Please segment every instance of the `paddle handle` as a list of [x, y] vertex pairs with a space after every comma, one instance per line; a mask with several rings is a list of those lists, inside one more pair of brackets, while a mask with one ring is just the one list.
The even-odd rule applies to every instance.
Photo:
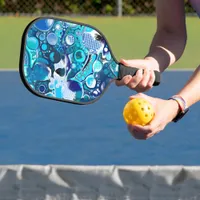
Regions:
[[[119, 64], [119, 69], [118, 80], [121, 80], [124, 76], [129, 75], [134, 76], [139, 69], [137, 68], [124, 66], [123, 64]], [[156, 86], [158, 86], [160, 83], [160, 72], [156, 71], [154, 71], [155, 75], [155, 80], [153, 85]]]

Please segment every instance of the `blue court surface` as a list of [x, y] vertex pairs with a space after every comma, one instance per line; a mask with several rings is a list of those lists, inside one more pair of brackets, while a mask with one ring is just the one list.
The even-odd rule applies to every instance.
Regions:
[[[117, 88], [113, 82], [103, 97], [97, 103], [86, 106], [81, 106], [44, 99], [35, 96], [26, 89], [22, 83], [18, 72], [6, 71], [0, 73], [0, 89], [1, 93], [0, 116], [0, 164], [41, 164], [98, 165], [200, 165], [200, 107], [199, 103], [193, 106], [183, 120], [176, 124], [172, 123], [161, 133], [149, 140], [145, 141], [135, 140], [128, 132], [122, 116], [123, 107], [131, 94], [136, 93], [125, 87]], [[167, 98], [175, 93], [181, 88], [192, 73], [192, 71], [173, 71], [162, 74], [162, 84], [149, 92], [149, 95], [165, 98]]]

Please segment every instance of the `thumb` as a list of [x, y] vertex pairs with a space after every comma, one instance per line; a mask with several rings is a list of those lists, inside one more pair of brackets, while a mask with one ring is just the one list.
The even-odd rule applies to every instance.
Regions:
[[157, 116], [155, 112], [154, 115], [151, 121], [147, 126], [148, 126], [148, 128], [154, 129], [159, 126], [162, 120], [161, 119], [158, 114]]
[[121, 58], [120, 63], [126, 66], [133, 67], [141, 68], [145, 68], [145, 60], [138, 59], [132, 60], [128, 60], [122, 59]]
[[137, 132], [141, 132], [141, 133], [153, 135], [159, 128], [161, 123], [161, 119], [155, 115], [152, 120], [149, 124], [144, 126], [140, 125], [137, 125], [133, 126], [133, 130]]

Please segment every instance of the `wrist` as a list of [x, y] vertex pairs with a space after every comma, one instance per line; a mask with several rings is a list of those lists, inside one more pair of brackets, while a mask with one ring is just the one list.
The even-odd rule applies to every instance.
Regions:
[[172, 115], [170, 120], [173, 121], [173, 119], [177, 116], [179, 112], [181, 112], [180, 106], [179, 105], [176, 101], [172, 99], [168, 99], [168, 101], [170, 104], [170, 108], [172, 112]]
[[150, 63], [150, 68], [152, 68], [157, 71], [160, 72], [160, 69], [158, 61], [154, 58], [150, 56], [145, 57], [144, 59], [149, 61]]
[[168, 99], [170, 99], [176, 101], [179, 106], [180, 111], [183, 112], [188, 108], [187, 104], [184, 98], [180, 95], [173, 95], [173, 96]]
[[188, 111], [189, 110], [186, 102], [183, 97], [182, 97], [179, 95], [175, 95], [171, 97], [168, 100], [172, 102], [173, 101], [176, 105], [177, 106], [173, 108], [174, 110], [174, 114], [176, 114], [173, 119], [173, 120], [171, 121], [176, 122], [182, 118]]

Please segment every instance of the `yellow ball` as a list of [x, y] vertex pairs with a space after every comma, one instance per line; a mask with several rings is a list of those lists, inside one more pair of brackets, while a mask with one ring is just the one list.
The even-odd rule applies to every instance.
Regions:
[[136, 125], [140, 125], [144, 126], [151, 122], [155, 114], [153, 106], [145, 99], [141, 98], [137, 98], [130, 100], [125, 106], [123, 111], [123, 115], [124, 119], [127, 124]]

